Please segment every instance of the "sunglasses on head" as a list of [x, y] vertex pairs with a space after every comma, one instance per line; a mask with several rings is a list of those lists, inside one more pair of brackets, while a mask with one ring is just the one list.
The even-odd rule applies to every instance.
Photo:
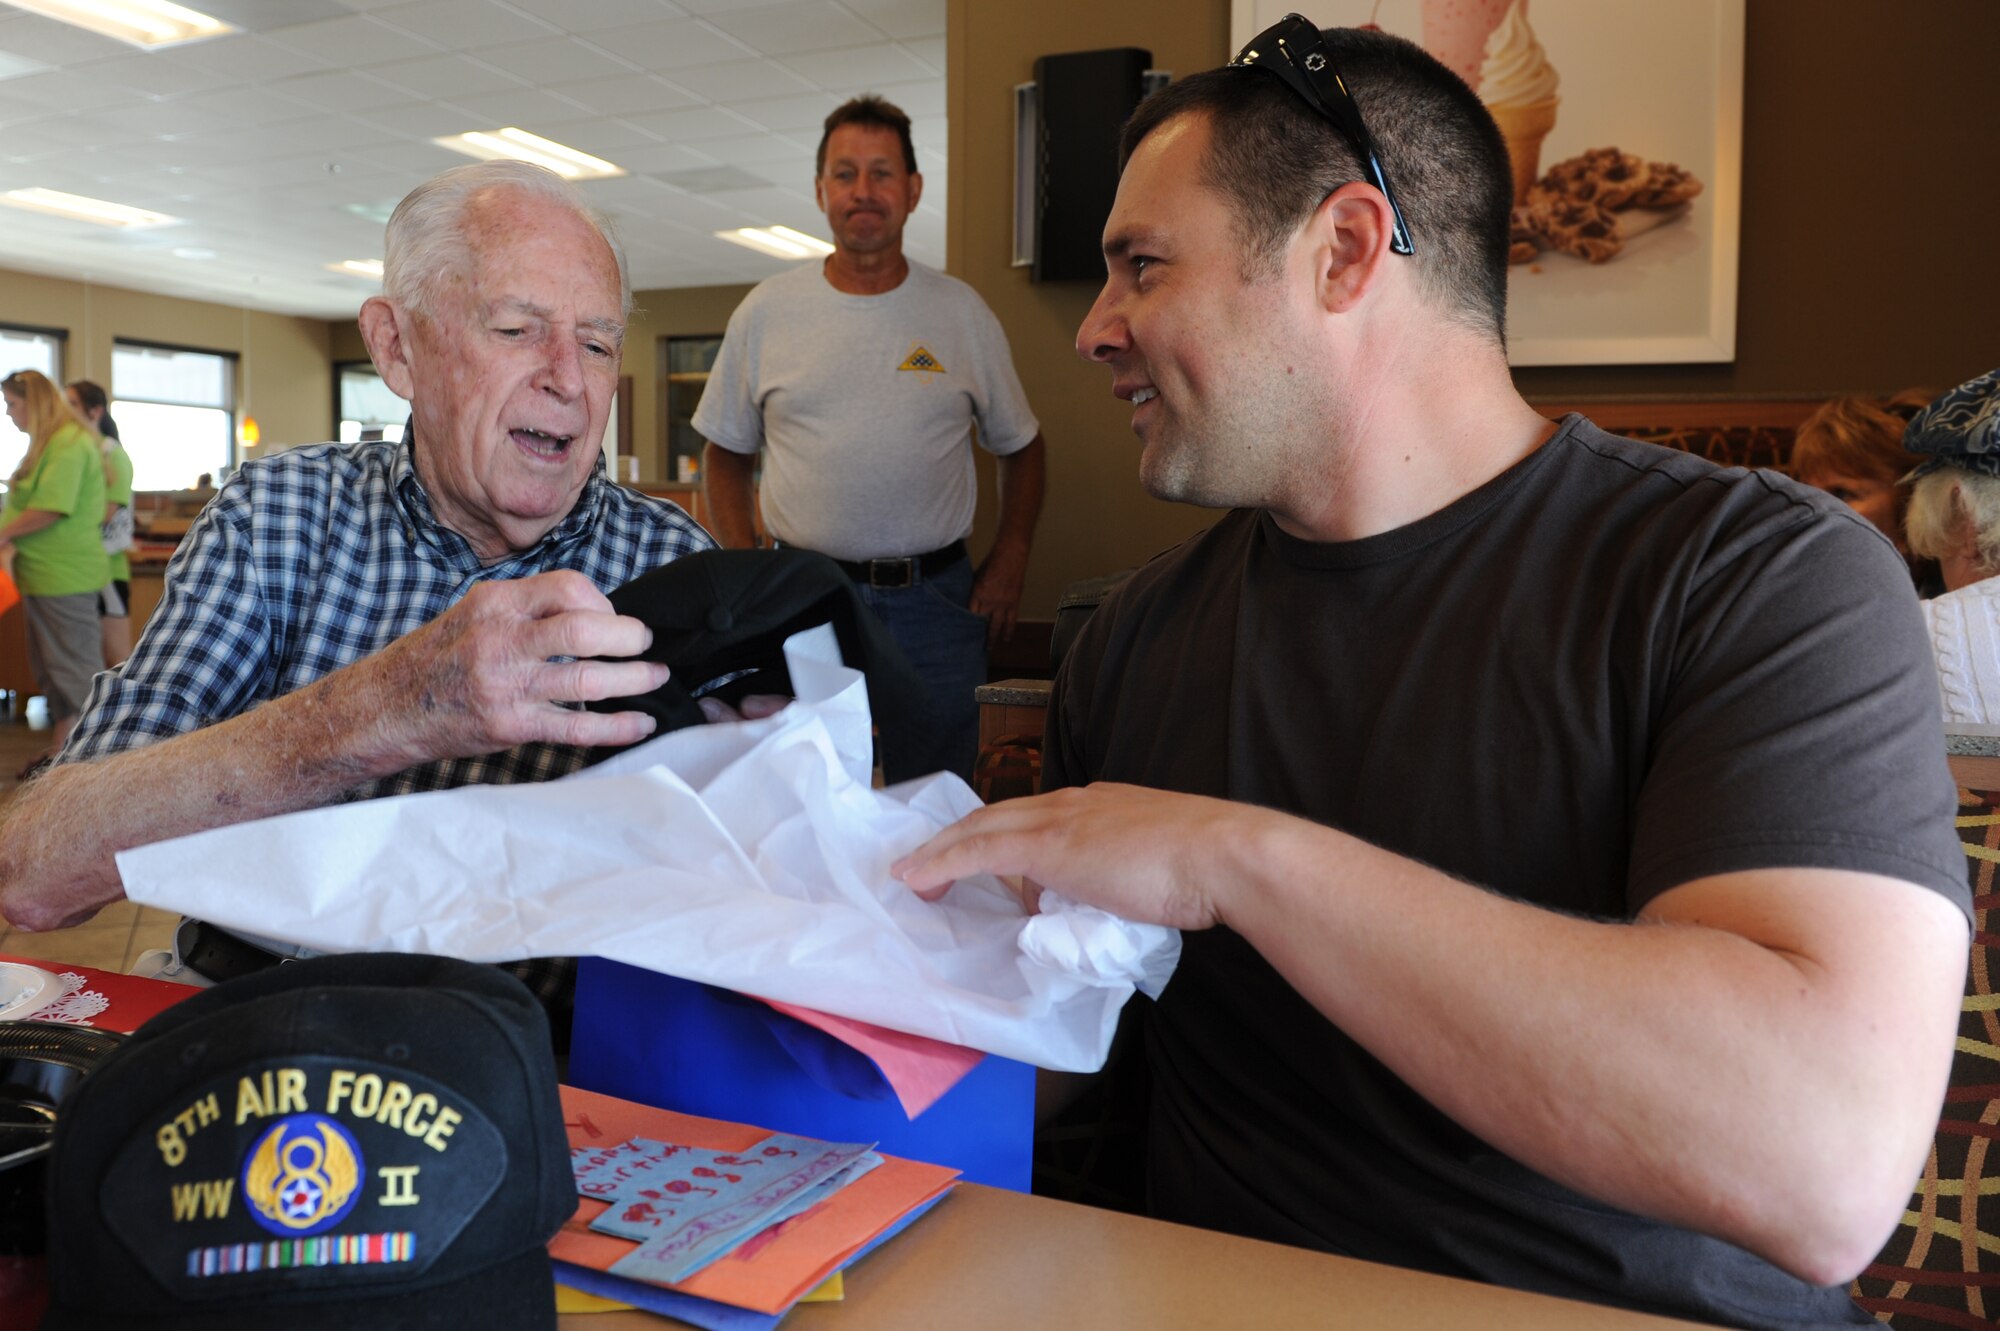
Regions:
[[1402, 255], [1415, 253], [1397, 200], [1358, 107], [1338, 73], [1320, 29], [1297, 13], [1291, 13], [1249, 42], [1229, 63], [1231, 67], [1264, 69], [1276, 75], [1317, 112], [1347, 136], [1361, 158], [1370, 182], [1384, 195], [1394, 216], [1391, 249]]

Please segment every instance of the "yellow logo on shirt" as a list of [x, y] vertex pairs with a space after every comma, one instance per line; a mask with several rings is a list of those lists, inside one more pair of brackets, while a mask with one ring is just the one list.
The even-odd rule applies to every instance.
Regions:
[[916, 344], [898, 367], [898, 371], [913, 371], [937, 373], [944, 373], [945, 369], [932, 353], [920, 344]]

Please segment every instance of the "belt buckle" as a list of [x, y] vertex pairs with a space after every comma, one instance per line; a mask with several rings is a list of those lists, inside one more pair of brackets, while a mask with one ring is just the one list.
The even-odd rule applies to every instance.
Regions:
[[917, 560], [913, 557], [869, 559], [866, 563], [869, 585], [878, 588], [907, 588], [915, 585]]

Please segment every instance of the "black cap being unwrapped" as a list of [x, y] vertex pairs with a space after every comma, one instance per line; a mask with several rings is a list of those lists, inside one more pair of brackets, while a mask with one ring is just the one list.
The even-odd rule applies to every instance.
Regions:
[[924, 709], [925, 687], [888, 631], [867, 607], [852, 579], [825, 555], [796, 549], [709, 550], [682, 557], [617, 588], [608, 597], [616, 612], [640, 619], [655, 635], [644, 659], [667, 662], [673, 670], [668, 682], [650, 694], [589, 703], [597, 711], [643, 710], [657, 719], [657, 734], [705, 720], [694, 695], [705, 684], [736, 672], [750, 672], [717, 694], [728, 699], [746, 693], [791, 693], [782, 651], [783, 641], [800, 631], [831, 623], [845, 664], [862, 672], [878, 735], [881, 764], [890, 783], [928, 774], [913, 750]]
[[444, 958], [378, 954], [320, 957], [283, 965], [197, 993], [151, 1020], [93, 1068], [64, 1105], [52, 1154], [48, 1188], [50, 1305], [45, 1328], [132, 1327], [204, 1331], [342, 1328], [554, 1327], [553, 1279], [545, 1245], [577, 1205], [546, 1020], [527, 988], [497, 969]]

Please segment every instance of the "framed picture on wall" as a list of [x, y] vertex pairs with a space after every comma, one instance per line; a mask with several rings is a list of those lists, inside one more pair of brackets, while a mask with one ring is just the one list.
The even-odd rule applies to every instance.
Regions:
[[[1735, 355], [1745, 0], [1282, 0], [1232, 0], [1232, 52], [1294, 8], [1324, 27], [1373, 25], [1420, 43], [1478, 90], [1508, 139], [1516, 185], [1515, 240], [1509, 274], [1508, 359], [1516, 365], [1733, 361]], [[1416, 244], [1422, 246], [1422, 218], [1411, 218]], [[1393, 182], [1396, 165], [1390, 155], [1384, 164]]]

